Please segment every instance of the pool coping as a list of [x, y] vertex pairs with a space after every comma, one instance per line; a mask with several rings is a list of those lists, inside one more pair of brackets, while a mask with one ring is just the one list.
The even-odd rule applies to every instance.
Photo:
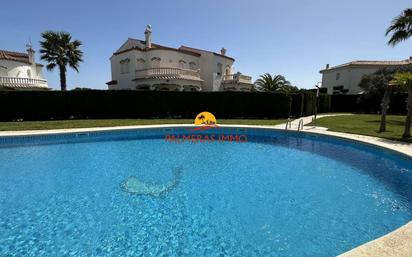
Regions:
[[[408, 257], [412, 251], [412, 220], [410, 222], [391, 232], [381, 237], [368, 242], [338, 256], [340, 257], [376, 257], [380, 256], [391, 257]], [[325, 128], [319, 127], [304, 127], [301, 133], [316, 134], [334, 137], [354, 141], [360, 142], [388, 149], [412, 158], [412, 143], [393, 141], [385, 139], [363, 135], [329, 131]], [[125, 126], [87, 128], [41, 130], [9, 131], [0, 131], [0, 137], [28, 136], [43, 135], [52, 135], [78, 133], [90, 132], [113, 131], [140, 129], [180, 127], [193, 127], [196, 125], [190, 124], [162, 124], [160, 125], [147, 125]], [[272, 125], [254, 125], [218, 124], [222, 127], [249, 128], [256, 128], [278, 130], [284, 130], [286, 124]], [[304, 117], [304, 123], [308, 124], [311, 117]]]

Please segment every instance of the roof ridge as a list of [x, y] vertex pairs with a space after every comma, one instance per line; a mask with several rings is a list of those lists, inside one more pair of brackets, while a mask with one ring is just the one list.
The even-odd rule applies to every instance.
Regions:
[[[188, 51], [193, 50], [194, 50], [194, 52], [198, 51], [203, 52], [201, 51], [211, 53], [213, 54], [221, 57], [230, 59], [234, 61], [235, 59], [231, 57], [226, 55], [221, 55], [223, 54], [219, 53], [213, 51], [200, 49], [200, 48], [189, 47], [184, 45], [182, 45], [178, 48], [180, 49]], [[188, 49], [183, 49], [186, 48]]]
[[383, 60], [357, 60], [348, 62], [338, 65], [330, 67], [328, 67], [325, 69], [320, 70], [321, 73], [325, 71], [333, 70], [337, 69], [342, 68], [353, 65], [394, 65], [392, 66], [401, 65], [408, 65], [412, 64], [412, 56], [410, 59], [398, 60], [385, 61]]
[[408, 61], [408, 59], [403, 59], [405, 60], [356, 60], [349, 63], [360, 62], [401, 62]]
[[8, 54], [17, 55], [24, 56], [28, 56], [28, 54], [23, 52], [18, 52], [6, 50], [0, 49], [0, 52]]

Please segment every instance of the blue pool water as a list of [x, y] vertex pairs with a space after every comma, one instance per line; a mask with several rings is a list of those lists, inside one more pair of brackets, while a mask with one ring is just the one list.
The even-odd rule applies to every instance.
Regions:
[[[246, 134], [248, 143], [213, 142], [209, 143], [171, 143], [164, 140], [164, 133], [188, 133], [183, 128], [169, 130], [159, 129], [52, 136], [40, 136], [0, 139], [0, 256], [260, 256], [334, 256], [387, 233], [412, 220], [412, 160], [389, 151], [358, 143], [328, 137], [255, 129], [241, 130], [221, 127], [217, 133]], [[168, 189], [157, 194], [128, 193], [125, 182], [132, 177], [147, 185], [171, 185]]]

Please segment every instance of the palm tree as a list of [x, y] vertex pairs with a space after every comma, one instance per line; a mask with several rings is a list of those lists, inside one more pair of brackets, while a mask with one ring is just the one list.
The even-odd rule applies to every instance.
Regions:
[[407, 102], [406, 106], [407, 110], [407, 114], [405, 122], [405, 127], [404, 132], [402, 137], [405, 138], [410, 138], [411, 119], [412, 117], [412, 72], [397, 72], [394, 76], [394, 78], [390, 83], [398, 86], [403, 89], [407, 90], [408, 94]]
[[412, 36], [412, 8], [407, 8], [409, 9], [404, 10], [402, 14], [398, 16], [392, 21], [392, 25], [387, 29], [386, 34], [386, 35], [393, 34], [388, 42], [388, 44], [394, 46], [400, 42], [406, 40], [410, 37]]
[[286, 80], [284, 76], [280, 75], [276, 75], [272, 77], [269, 73], [265, 73], [265, 74], [260, 76], [260, 78], [255, 81], [255, 86], [259, 87], [265, 91], [272, 92], [289, 92], [292, 87], [290, 82]]
[[65, 91], [67, 87], [66, 84], [66, 67], [67, 65], [75, 70], [79, 73], [79, 65], [83, 60], [83, 52], [79, 49], [82, 44], [79, 40], [72, 40], [71, 34], [64, 32], [47, 31], [42, 33], [43, 41], [40, 42], [41, 47], [40, 51], [41, 55], [41, 60], [44, 60], [48, 62], [47, 67], [46, 65], [47, 70], [53, 70], [57, 66], [60, 72], [60, 78], [61, 90]]

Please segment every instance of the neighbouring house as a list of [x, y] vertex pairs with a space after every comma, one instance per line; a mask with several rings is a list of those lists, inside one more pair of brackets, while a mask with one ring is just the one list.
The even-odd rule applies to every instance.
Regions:
[[390, 68], [406, 66], [412, 65], [412, 57], [408, 58], [410, 59], [399, 61], [354, 61], [340, 65], [332, 67], [327, 64], [325, 69], [321, 70], [320, 72], [322, 75], [322, 88], [327, 88], [327, 94], [362, 94], [362, 89], [358, 85], [364, 75], [372, 74], [378, 70], [384, 68]]
[[49, 89], [48, 87], [47, 80], [44, 79], [42, 71], [43, 65], [35, 63], [35, 52], [30, 46], [27, 50], [27, 53], [22, 53], [3, 50], [0, 50], [0, 89], [21, 90], [45, 90]]
[[252, 78], [244, 75], [239, 72], [233, 74], [232, 67], [235, 59], [226, 55], [226, 49], [223, 48], [219, 53], [183, 46], [175, 48], [160, 45], [152, 43], [152, 31], [149, 24], [145, 31], [145, 40], [132, 39], [130, 38], [114, 53], [110, 59], [111, 63], [111, 72], [112, 80], [106, 83], [110, 90], [154, 90], [177, 91], [251, 91], [253, 87]]

